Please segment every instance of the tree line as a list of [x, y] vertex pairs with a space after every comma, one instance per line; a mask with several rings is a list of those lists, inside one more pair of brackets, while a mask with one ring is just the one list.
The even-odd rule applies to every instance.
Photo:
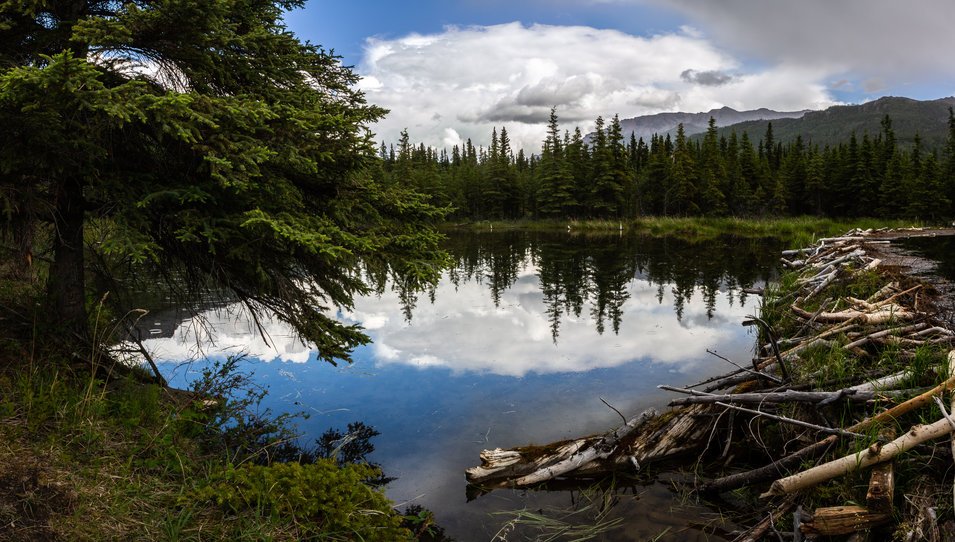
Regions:
[[644, 216], [749, 216], [812, 215], [838, 217], [876, 216], [937, 221], [955, 216], [955, 114], [949, 109], [947, 144], [941, 149], [928, 149], [916, 133], [913, 146], [899, 145], [889, 115], [884, 116], [879, 134], [864, 133], [839, 144], [821, 146], [799, 137], [785, 144], [774, 139], [772, 123], [756, 142], [747, 132], [719, 136], [714, 118], [701, 138], [689, 138], [680, 124], [675, 137], [655, 135], [647, 142], [633, 135], [625, 139], [617, 115], [608, 123], [598, 116], [594, 133], [588, 142], [579, 128], [561, 131], [555, 107], [547, 125], [547, 133], [539, 153], [514, 152], [506, 128], [492, 130], [490, 147], [475, 147], [470, 140], [449, 150], [412, 144], [406, 129], [396, 144], [381, 143], [377, 175], [387, 183], [407, 186], [430, 196], [435, 205], [453, 207], [452, 220], [514, 219], [626, 219]]

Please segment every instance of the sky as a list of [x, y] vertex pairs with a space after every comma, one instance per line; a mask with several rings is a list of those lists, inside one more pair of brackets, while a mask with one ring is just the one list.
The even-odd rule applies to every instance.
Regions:
[[764, 107], [779, 110], [823, 109], [836, 104], [860, 103], [888, 95], [930, 100], [955, 94], [955, 63], [948, 58], [955, 47], [955, 3], [950, 0], [612, 0], [348, 0], [312, 0], [284, 17], [288, 28], [300, 38], [333, 50], [363, 78], [359, 84], [370, 102], [391, 110], [387, 117], [371, 127], [378, 140], [394, 143], [405, 128], [413, 141], [446, 148], [470, 138], [475, 145], [488, 145], [492, 128], [505, 126], [516, 148], [538, 151], [551, 107], [556, 105], [562, 128], [590, 131], [597, 116], [626, 118], [663, 112], [698, 112], [726, 106], [740, 110]]

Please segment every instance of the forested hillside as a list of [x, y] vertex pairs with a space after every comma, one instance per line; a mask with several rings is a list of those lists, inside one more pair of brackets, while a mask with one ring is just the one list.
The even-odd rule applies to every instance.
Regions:
[[891, 117], [898, 145], [911, 149], [916, 134], [920, 135], [922, 145], [932, 149], [943, 146], [946, 142], [948, 135], [947, 117], [949, 108], [955, 105], [955, 97], [926, 101], [922, 101], [901, 97], [884, 97], [877, 100], [858, 105], [834, 106], [822, 111], [811, 111], [799, 118], [781, 118], [777, 120], [764, 119], [747, 121], [728, 126], [724, 122], [719, 134], [728, 136], [731, 130], [753, 134], [765, 133], [768, 123], [772, 122], [777, 140], [784, 142], [792, 142], [800, 135], [804, 141], [820, 145], [835, 145], [848, 140], [853, 132], [859, 137], [866, 133], [873, 136], [881, 132], [881, 124], [886, 114]]
[[470, 141], [449, 151], [413, 145], [406, 130], [397, 145], [380, 145], [382, 175], [389, 183], [406, 184], [431, 196], [434, 203], [454, 207], [453, 217], [464, 220], [533, 218], [576, 219], [627, 219], [640, 216], [751, 216], [816, 215], [846, 217], [872, 216], [940, 221], [955, 214], [955, 117], [948, 109], [944, 146], [931, 150], [916, 136], [909, 148], [899, 144], [892, 117], [883, 114], [877, 132], [852, 133], [844, 140], [832, 145], [810, 144], [799, 136], [784, 144], [776, 134], [776, 123], [768, 123], [762, 134], [732, 130], [722, 137], [713, 119], [702, 139], [690, 140], [680, 125], [675, 138], [654, 136], [648, 142], [633, 136], [625, 140], [617, 116], [606, 127], [603, 118], [596, 119], [597, 131], [592, 145], [586, 144], [579, 127], [572, 132], [561, 130], [555, 109], [551, 114], [546, 137], [538, 154], [512, 150], [506, 128], [494, 129], [490, 148], [475, 148]]

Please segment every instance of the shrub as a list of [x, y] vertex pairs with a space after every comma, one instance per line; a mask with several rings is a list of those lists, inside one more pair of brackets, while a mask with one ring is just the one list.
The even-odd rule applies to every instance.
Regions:
[[237, 468], [230, 468], [213, 478], [211, 483], [194, 491], [190, 499], [197, 501], [212, 501], [237, 514], [249, 511], [257, 511], [283, 519], [290, 518], [303, 529], [303, 535], [321, 535], [334, 539], [359, 539], [367, 541], [384, 541], [411, 540], [411, 532], [399, 526], [402, 518], [392, 509], [388, 500], [382, 493], [366, 485], [363, 480], [381, 475], [379, 471], [366, 465], [350, 464], [339, 466], [332, 460], [320, 459], [311, 464], [289, 463], [277, 463], [267, 466], [250, 464]]

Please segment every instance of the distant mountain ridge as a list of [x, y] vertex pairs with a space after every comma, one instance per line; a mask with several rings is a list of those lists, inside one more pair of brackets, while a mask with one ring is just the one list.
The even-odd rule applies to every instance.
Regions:
[[728, 135], [732, 131], [741, 134], [746, 131], [754, 143], [764, 136], [769, 122], [773, 123], [773, 134], [776, 141], [786, 143], [801, 136], [805, 142], [822, 146], [833, 145], [848, 141], [853, 133], [860, 139], [867, 133], [874, 138], [881, 132], [881, 122], [887, 114], [890, 118], [897, 141], [904, 146], [912, 146], [916, 132], [920, 135], [924, 146], [929, 149], [938, 148], [945, 144], [948, 134], [948, 108], [955, 106], [955, 96], [923, 101], [902, 97], [883, 97], [876, 100], [857, 105], [833, 106], [823, 111], [809, 111], [797, 118], [788, 118], [753, 120], [731, 124], [718, 122], [721, 135]]
[[[693, 113], [673, 112], [639, 116], [620, 120], [624, 139], [628, 141], [632, 132], [637, 139], [642, 138], [648, 143], [653, 134], [675, 136], [679, 124], [683, 124], [685, 134], [689, 136], [705, 132], [711, 117], [715, 119], [718, 126], [728, 126], [748, 121], [773, 120], [788, 118], [799, 118], [810, 110], [782, 112], [763, 108], [744, 111], [738, 111], [729, 107], [724, 107], [706, 112]], [[589, 133], [584, 140], [589, 144], [596, 133]]]

